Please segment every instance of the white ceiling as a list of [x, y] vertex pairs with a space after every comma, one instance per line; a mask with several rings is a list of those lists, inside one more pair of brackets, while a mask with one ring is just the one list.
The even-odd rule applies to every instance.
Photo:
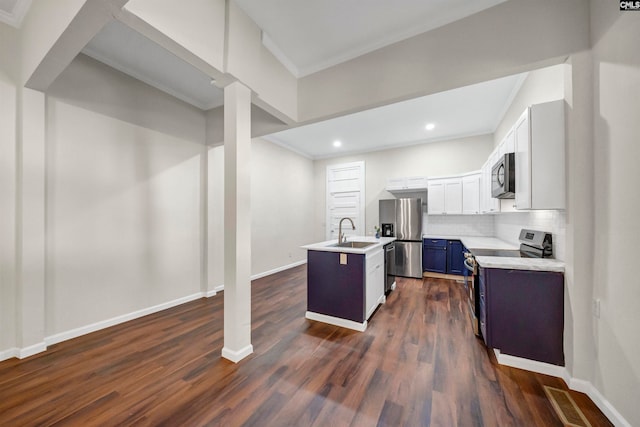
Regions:
[[121, 22], [114, 20], [105, 26], [85, 47], [82, 52], [89, 56], [114, 68], [174, 96], [201, 109], [206, 110], [223, 105], [223, 91], [211, 84], [211, 78], [200, 71]]
[[20, 27], [22, 21], [31, 4], [31, 0], [0, 0], [0, 22], [4, 22], [17, 28]]
[[[493, 133], [521, 85], [527, 74], [520, 74], [418, 98], [280, 132], [264, 137], [268, 140], [314, 159], [385, 149], [395, 147], [475, 135]], [[428, 123], [435, 124], [434, 130], [425, 130]], [[343, 144], [339, 147], [332, 146], [336, 139]]]
[[258, 25], [263, 31], [263, 42], [295, 76], [300, 77], [329, 67], [382, 47], [458, 20], [498, 4], [507, 0], [404, 0], [400, 1], [380, 0], [333, 0], [311, 1], [289, 0], [234, 0]]
[[[506, 0], [405, 0], [393, 2], [386, 0], [326, 0], [313, 2], [296, 0], [235, 0], [264, 31], [263, 40], [298, 76], [313, 72], [467, 16]], [[270, 135], [268, 139], [312, 158], [327, 157], [494, 132], [523, 76], [514, 76], [416, 99], [297, 128]], [[84, 49], [83, 53], [203, 110], [223, 105], [223, 91], [211, 84], [208, 76], [124, 24], [115, 20], [105, 26]], [[9, 16], [18, 27], [32, 0], [0, 0], [0, 18]], [[430, 122], [437, 126], [431, 131], [425, 131], [425, 125]], [[335, 139], [342, 140], [342, 147], [336, 148], [332, 144]]]

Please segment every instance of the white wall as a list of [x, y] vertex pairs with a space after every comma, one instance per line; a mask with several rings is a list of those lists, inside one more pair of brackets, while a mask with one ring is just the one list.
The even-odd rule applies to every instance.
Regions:
[[15, 315], [14, 304], [15, 300], [16, 262], [16, 181], [17, 177], [16, 164], [16, 113], [17, 91], [16, 83], [18, 70], [14, 69], [17, 63], [17, 31], [7, 25], [0, 23], [0, 58], [16, 58], [16, 61], [0, 61], [0, 237], [0, 354], [5, 350], [16, 346], [15, 333]]
[[[251, 165], [251, 188], [252, 276], [260, 276], [267, 272], [295, 263], [306, 260], [306, 252], [299, 247], [314, 241], [313, 229], [312, 225], [316, 208], [314, 204], [314, 175], [313, 161], [262, 139], [254, 138], [252, 142]], [[208, 289], [212, 290], [223, 284], [223, 234], [224, 172], [223, 168], [224, 146], [209, 148], [209, 251], [208, 260], [209, 280]]]
[[84, 56], [79, 56], [48, 91], [47, 112], [47, 236], [46, 335], [53, 335], [194, 294], [200, 292], [200, 189], [201, 157], [204, 153], [205, 129], [205, 113]]
[[234, 2], [227, 2], [228, 9], [227, 14], [227, 46], [226, 71], [241, 81], [254, 92], [254, 102], [271, 113], [286, 121], [290, 122], [298, 119], [298, 103], [297, 80], [275, 57], [262, 43], [262, 31], [240, 7]]
[[[385, 190], [387, 178], [414, 176], [438, 176], [464, 173], [479, 170], [493, 148], [493, 135], [481, 135], [460, 139], [427, 143], [406, 147], [314, 161], [314, 180], [315, 206], [314, 235], [315, 241], [325, 240], [326, 172], [327, 165], [361, 161], [365, 162], [365, 177], [366, 198], [365, 202], [366, 234], [373, 234], [373, 227], [379, 223], [378, 200], [394, 198], [394, 195]], [[426, 193], [420, 194], [413, 194], [409, 197], [426, 197]]]
[[184, 3], [171, 0], [129, 0], [125, 6], [125, 8], [151, 25], [218, 70], [222, 71], [224, 67], [225, 21], [225, 0], [191, 0], [186, 8]]
[[313, 164], [311, 160], [262, 139], [253, 139], [252, 144], [251, 184], [252, 244], [252, 274], [258, 274], [296, 262], [306, 260], [306, 250], [301, 250], [300, 246], [308, 243], [313, 238], [312, 225], [315, 209], [314, 202], [314, 174]]
[[560, 63], [571, 53], [588, 49], [588, 4], [581, 0], [511, 0], [461, 20], [310, 75], [299, 80], [299, 117], [301, 121], [316, 120], [362, 110], [401, 100], [438, 92], [526, 71], [532, 68], [532, 64], [549, 65]]
[[557, 100], [564, 99], [565, 92], [564, 85], [564, 75], [569, 65], [563, 64], [558, 65], [536, 69], [528, 72], [526, 77], [519, 90], [500, 122], [494, 133], [494, 144], [497, 146], [501, 141], [526, 108], [533, 104], [542, 103]]
[[87, 0], [70, 0], [62, 3], [55, 0], [41, 0], [30, 5], [29, 11], [25, 17], [21, 30], [21, 84], [25, 83], [33, 74], [48, 53], [85, 3]]
[[640, 210], [640, 192], [637, 187], [640, 177], [638, 162], [640, 158], [640, 122], [637, 115], [640, 109], [640, 51], [637, 46], [640, 35], [640, 17], [637, 12], [622, 12], [607, 2], [591, 1], [593, 53], [594, 100], [593, 117], [595, 151], [594, 208], [595, 212], [594, 297], [601, 300], [601, 318], [594, 319], [595, 363], [592, 382], [596, 387], [632, 425], [640, 425], [640, 407], [638, 397], [640, 393], [640, 341], [637, 327], [640, 323], [640, 284], [637, 271], [637, 250], [640, 234], [637, 217]]

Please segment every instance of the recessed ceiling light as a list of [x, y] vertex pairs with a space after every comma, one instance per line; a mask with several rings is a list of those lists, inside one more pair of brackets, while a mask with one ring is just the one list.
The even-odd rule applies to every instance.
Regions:
[[340, 140], [336, 140], [333, 142], [333, 146], [336, 147], [340, 147], [342, 144]]
[[430, 123], [425, 126], [426, 130], [430, 130], [429, 131], [434, 129], [435, 128], [435, 124], [431, 123]]

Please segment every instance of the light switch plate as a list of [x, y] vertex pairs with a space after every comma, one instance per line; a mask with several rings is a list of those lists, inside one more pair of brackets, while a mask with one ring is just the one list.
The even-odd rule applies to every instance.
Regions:
[[345, 253], [340, 253], [340, 264], [343, 265], [347, 265], [347, 254]]

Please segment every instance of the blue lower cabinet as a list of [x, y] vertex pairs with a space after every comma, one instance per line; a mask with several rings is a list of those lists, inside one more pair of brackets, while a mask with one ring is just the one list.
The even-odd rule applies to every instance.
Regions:
[[442, 239], [423, 239], [423, 271], [426, 271], [440, 273], [447, 273], [447, 241]]
[[460, 240], [432, 239], [425, 239], [423, 241], [423, 271], [456, 275], [463, 275], [465, 271], [464, 262], [464, 247]]
[[465, 270], [464, 263], [464, 253], [463, 246], [461, 242], [457, 240], [449, 240], [447, 243], [447, 273], [455, 275], [463, 275]]
[[564, 274], [555, 272], [496, 269], [481, 268], [479, 273], [480, 293], [479, 309], [482, 334], [487, 347], [500, 349], [501, 353], [555, 365], [564, 366], [563, 340], [564, 322]]

